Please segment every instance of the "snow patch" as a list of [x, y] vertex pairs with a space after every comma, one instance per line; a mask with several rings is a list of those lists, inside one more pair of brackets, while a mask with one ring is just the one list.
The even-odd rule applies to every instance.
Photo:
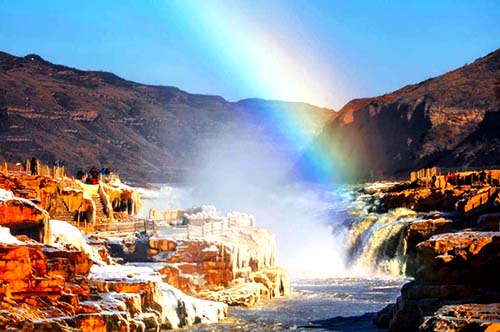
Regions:
[[0, 243], [5, 244], [18, 244], [20, 245], [25, 244], [21, 241], [20, 241], [10, 233], [10, 229], [5, 227], [1, 227], [0, 225]]
[[64, 221], [52, 219], [50, 220], [51, 238], [51, 242], [53, 246], [64, 249], [71, 248], [81, 251], [85, 253], [96, 263], [101, 265], [105, 264], [102, 259], [98, 252], [94, 248], [87, 244], [86, 240], [84, 236], [79, 229], [72, 225]]

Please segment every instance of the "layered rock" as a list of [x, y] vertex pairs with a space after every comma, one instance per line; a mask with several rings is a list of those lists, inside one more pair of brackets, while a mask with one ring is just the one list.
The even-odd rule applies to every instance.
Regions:
[[442, 218], [420, 220], [413, 222], [409, 225], [406, 228], [403, 235], [403, 241], [405, 248], [404, 252], [405, 252], [406, 267], [405, 271], [406, 275], [414, 276], [416, 271], [419, 268], [417, 244], [428, 239], [433, 235], [451, 232], [456, 230], [457, 226], [454, 221], [440, 217]]
[[[138, 262], [153, 261], [155, 270], [161, 273], [166, 282], [193, 296], [224, 302], [233, 305], [253, 306], [261, 300], [289, 295], [288, 275], [286, 271], [276, 266], [276, 246], [274, 235], [265, 229], [257, 228], [253, 216], [242, 213], [233, 212], [224, 217], [218, 216], [214, 207], [204, 207], [199, 209], [183, 210], [173, 210], [169, 213], [154, 210], [152, 215], [159, 218], [168, 218], [162, 227], [158, 221], [153, 236], [142, 235], [126, 237], [120, 244], [110, 243], [112, 251], [129, 261]], [[177, 226], [183, 223], [188, 223], [183, 226]]]
[[153, 239], [149, 242], [157, 247], [152, 252], [158, 252], [152, 260], [166, 263], [162, 271], [166, 281], [170, 284], [188, 293], [215, 300], [223, 300], [229, 304], [238, 304], [251, 306], [263, 299], [268, 299], [278, 296], [285, 296], [289, 294], [288, 280], [286, 271], [276, 266], [276, 248], [274, 236], [266, 230], [258, 228], [233, 226], [225, 230], [223, 234], [215, 235], [189, 240], [161, 240]]
[[380, 200], [380, 210], [385, 211], [400, 207], [406, 207], [418, 212], [426, 212], [435, 210], [442, 211], [448, 211], [455, 210], [455, 204], [464, 193], [465, 191], [457, 188], [435, 189], [423, 187], [385, 193]]
[[156, 328], [175, 328], [192, 325], [196, 323], [207, 323], [217, 321], [227, 317], [227, 305], [221, 303], [206, 301], [187, 296], [178, 290], [162, 281], [161, 276], [152, 269], [146, 267], [126, 266], [107, 266], [95, 268], [90, 276], [90, 284], [100, 293], [107, 294], [99, 305], [107, 310], [118, 310], [123, 303], [130, 309], [128, 311], [131, 315], [131, 321], [144, 319], [149, 316], [150, 324], [156, 324]]
[[0, 226], [8, 227], [14, 235], [18, 235], [23, 234], [28, 236], [34, 240], [44, 243], [50, 244], [50, 231], [49, 216], [47, 212], [39, 207], [29, 200], [22, 198], [15, 197], [11, 192], [0, 188]]
[[[161, 328], [175, 328], [201, 322], [205, 323], [218, 321], [226, 316], [228, 308], [225, 304], [194, 299], [164, 283], [160, 275], [152, 270], [114, 265], [107, 265], [111, 260], [103, 243], [94, 240], [94, 246], [89, 246], [78, 229], [65, 222], [49, 219], [48, 213], [27, 199], [14, 197], [12, 193], [0, 188], [0, 220], [5, 227], [0, 227], [0, 324], [0, 330], [29, 332], [78, 330], [83, 332], [98, 331], [118, 331], [122, 332], [143, 331], [157, 331]], [[37, 236], [33, 236], [32, 225], [37, 225]], [[9, 229], [19, 233], [18, 239], [12, 236]], [[38, 242], [42, 240], [52, 246]], [[90, 274], [93, 264], [95, 269]]]
[[[436, 311], [446, 305], [464, 304], [472, 308], [481, 308], [479, 304], [498, 303], [500, 299], [500, 290], [498, 283], [500, 276], [500, 232], [477, 232], [467, 232], [447, 233], [434, 236], [418, 245], [418, 269], [415, 275], [415, 281], [405, 285], [402, 290], [396, 304], [390, 305], [380, 312], [375, 322], [379, 327], [387, 327], [392, 331], [417, 331], [428, 315], [426, 326], [438, 326], [439, 316], [442, 311]], [[470, 324], [469, 329], [478, 322], [473, 320], [462, 319], [461, 325]], [[471, 309], [468, 315], [473, 319], [475, 315], [481, 317], [480, 312], [473, 313]], [[493, 304], [490, 308], [497, 308]]]
[[476, 304], [450, 305], [444, 306], [437, 311], [434, 316], [426, 320], [424, 324], [420, 327], [420, 331], [424, 332], [439, 331], [447, 332], [458, 331], [470, 331], [491, 332], [500, 331], [500, 303], [495, 303], [493, 304]]
[[[2, 281], [0, 289], [0, 303], [2, 310], [0, 317], [0, 330], [31, 332], [78, 330], [84, 332], [97, 331], [108, 332], [157, 331], [161, 328], [175, 328], [200, 323], [214, 322], [224, 318], [228, 312], [225, 304], [195, 299], [164, 283], [160, 275], [151, 269], [113, 265], [92, 265], [96, 256], [89, 255], [86, 251], [92, 249], [78, 238], [76, 229], [67, 224], [63, 227], [56, 224], [53, 228], [60, 231], [66, 230], [55, 235], [57, 247], [46, 246], [33, 241], [25, 243], [0, 230], [0, 277]], [[65, 239], [61, 238], [63, 233], [70, 235]]]

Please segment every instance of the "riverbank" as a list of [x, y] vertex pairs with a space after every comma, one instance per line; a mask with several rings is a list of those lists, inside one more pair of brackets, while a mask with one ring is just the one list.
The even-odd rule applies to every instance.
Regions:
[[500, 331], [500, 287], [498, 283], [500, 279], [500, 201], [498, 181], [491, 181], [499, 177], [496, 171], [489, 171], [490, 176], [481, 181], [479, 176], [473, 181], [473, 172], [455, 174], [455, 178], [440, 185], [423, 181], [399, 183], [382, 188], [363, 191], [370, 194], [373, 209], [383, 212], [401, 208], [409, 208], [419, 214], [418, 220], [406, 224], [400, 234], [407, 274], [415, 279], [404, 285], [396, 302], [380, 311], [374, 321], [379, 328], [387, 328], [391, 331]]
[[[34, 179], [21, 175], [14, 179], [9, 175], [0, 182], [28, 198], [28, 202], [46, 206], [48, 210], [30, 208], [28, 203], [16, 201], [7, 216], [22, 216], [19, 221], [31, 219], [29, 231], [22, 234], [50, 246], [46, 232], [51, 232], [50, 211], [57, 210], [62, 217], [58, 198], [77, 211], [76, 217], [88, 207], [93, 221], [69, 220], [86, 231], [97, 231], [88, 243], [104, 263], [104, 272], [109, 264], [124, 263], [128, 272], [117, 273], [113, 282], [100, 280], [101, 288], [89, 287], [88, 297], [94, 299], [106, 289], [116, 292], [123, 303], [123, 293], [132, 294], [137, 288], [128, 284], [135, 276], [148, 275], [162, 284], [167, 283], [183, 292], [168, 292], [163, 286], [156, 289], [170, 299], [200, 297], [209, 302], [190, 300], [173, 301], [197, 310], [178, 311], [187, 319], [179, 319], [170, 327], [217, 321], [226, 315], [224, 309], [212, 304], [222, 301], [232, 305], [257, 306], [249, 311], [237, 311], [236, 324], [263, 331], [271, 327], [276, 330], [319, 328], [349, 330], [347, 325], [358, 322], [366, 329], [376, 328], [371, 322], [374, 316], [378, 326], [396, 331], [417, 330], [420, 325], [428, 330], [441, 326], [473, 321], [484, 330], [497, 320], [498, 289], [494, 281], [498, 276], [498, 188], [494, 183], [484, 183], [433, 185], [425, 181], [370, 184], [356, 187], [342, 186], [307, 186], [295, 188], [293, 192], [304, 194], [298, 197], [283, 187], [283, 195], [270, 195], [261, 198], [271, 200], [273, 209], [281, 214], [270, 214], [278, 227], [274, 230], [297, 249], [287, 254], [314, 275], [324, 265], [332, 265], [339, 273], [332, 279], [308, 279], [307, 285], [294, 283], [299, 291], [289, 298], [260, 306], [258, 302], [277, 296], [287, 295], [288, 281], [285, 271], [276, 267], [276, 244], [273, 234], [256, 226], [259, 221], [245, 213], [222, 213], [211, 206], [184, 209], [152, 210], [147, 218], [141, 219], [129, 214], [140, 204], [131, 187], [111, 184], [103, 185], [101, 190], [85, 187], [80, 190], [59, 187], [56, 180], [43, 177]], [[402, 289], [400, 298], [377, 315], [372, 313], [396, 298], [393, 286], [399, 283], [403, 274], [416, 278]], [[389, 288], [380, 285], [376, 276], [381, 274], [398, 276]], [[153, 311], [154, 305], [138, 311], [132, 306], [126, 317], [151, 317], [143, 314]], [[98, 207], [100, 201], [90, 196], [94, 191], [99, 195], [102, 206], [111, 206], [111, 216]], [[86, 280], [104, 274], [91, 270], [77, 280]], [[231, 319], [219, 326], [227, 331], [237, 327]], [[166, 322], [165, 314], [153, 314], [157, 322]], [[50, 262], [64, 262], [62, 254], [57, 254]], [[301, 206], [290, 211], [288, 203], [300, 202]], [[71, 318], [83, 314], [74, 305]], [[17, 233], [23, 228], [14, 223], [10, 226]], [[312, 234], [317, 245], [311, 247], [308, 240]], [[362, 278], [347, 280], [345, 274]], [[203, 315], [203, 307], [214, 308]], [[298, 259], [297, 252], [307, 259]], [[267, 317], [264, 321], [254, 315]], [[348, 317], [325, 318], [340, 315]]]
[[[140, 198], [136, 190], [118, 181], [86, 185], [69, 178], [26, 174], [21, 172], [12, 171], [6, 174], [0, 173], [0, 278], [3, 282], [0, 291], [0, 300], [3, 310], [0, 316], [0, 329], [12, 331], [53, 331], [77, 329], [82, 331], [152, 331], [220, 321], [227, 316], [227, 304], [251, 306], [264, 299], [288, 295], [289, 289], [286, 271], [275, 266], [276, 247], [272, 233], [255, 226], [255, 221], [248, 215], [232, 215], [218, 226], [226, 227], [225, 232], [214, 233], [215, 227], [202, 218], [186, 215], [187, 225], [210, 229], [212, 234], [194, 234], [178, 237], [178, 232], [157, 233], [160, 228], [174, 228], [154, 220], [139, 219], [134, 216], [140, 204]], [[143, 243], [148, 247], [143, 256], [137, 255]], [[252, 221], [251, 226], [243, 222], [244, 218]], [[55, 216], [66, 221], [55, 220]]]

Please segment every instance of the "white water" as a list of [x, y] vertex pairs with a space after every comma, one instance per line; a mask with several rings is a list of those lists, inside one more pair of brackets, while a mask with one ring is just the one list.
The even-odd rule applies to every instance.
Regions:
[[368, 196], [359, 195], [353, 187], [339, 185], [328, 187], [303, 183], [266, 190], [261, 190], [256, 187], [246, 187], [241, 194], [227, 197], [216, 195], [205, 195], [193, 189], [163, 185], [158, 185], [156, 190], [143, 191], [144, 215], [151, 208], [163, 209], [172, 208], [187, 208], [204, 204], [210, 204], [225, 212], [236, 211], [248, 212], [256, 216], [257, 226], [266, 228], [272, 231], [276, 237], [278, 253], [278, 263], [289, 271], [292, 278], [317, 278], [388, 275], [399, 276], [404, 272], [403, 248], [398, 243], [405, 225], [415, 219], [415, 213], [407, 209], [398, 209], [384, 214], [368, 213]]
[[416, 218], [414, 213], [406, 209], [400, 209], [383, 214], [369, 212], [371, 195], [360, 195], [354, 188], [345, 186], [328, 187], [306, 184], [297, 184], [266, 191], [248, 188], [242, 195], [227, 198], [201, 195], [193, 189], [163, 185], [152, 191], [143, 193], [145, 211], [152, 207], [163, 209], [177, 207], [189, 207], [205, 204], [212, 204], [227, 211], [238, 210], [254, 214], [258, 226], [268, 228], [276, 234], [279, 263], [289, 271], [292, 279], [292, 296], [285, 299], [278, 299], [251, 309], [231, 308], [229, 314], [234, 320], [212, 326], [197, 326], [190, 329], [197, 331], [228, 331], [241, 330], [264, 331], [275, 330], [279, 331], [294, 330], [309, 331], [308, 325], [310, 321], [340, 316], [351, 317], [339, 324], [338, 331], [353, 331], [357, 330], [372, 331], [371, 317], [360, 323], [359, 316], [382, 309], [387, 303], [394, 302], [405, 279], [401, 277], [405, 265], [400, 246], [390, 239], [400, 238], [405, 224]]

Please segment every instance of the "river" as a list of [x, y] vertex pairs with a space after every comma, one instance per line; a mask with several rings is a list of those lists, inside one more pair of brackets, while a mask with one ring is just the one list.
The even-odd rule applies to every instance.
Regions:
[[[212, 204], [225, 211], [236, 210], [255, 214], [258, 226], [270, 229], [276, 236], [280, 264], [290, 271], [292, 292], [291, 297], [275, 299], [252, 308], [230, 307], [228, 320], [217, 324], [199, 325], [189, 328], [190, 331], [282, 331], [286, 330], [315, 331], [374, 331], [371, 321], [375, 312], [397, 299], [401, 286], [408, 280], [403, 277], [405, 258], [398, 255], [399, 247], [397, 240], [403, 225], [417, 218], [410, 210], [393, 211], [389, 214], [379, 214], [369, 211], [374, 198], [359, 191], [361, 187], [343, 186], [322, 186], [301, 184], [274, 191], [256, 192], [250, 189], [241, 197], [234, 199], [221, 199], [219, 194], [205, 195], [190, 189], [172, 186], [160, 185], [151, 190], [143, 190], [144, 212], [153, 207], [163, 209], [177, 207], [189, 207], [206, 203]], [[317, 324], [310, 322], [328, 320]], [[382, 184], [370, 184], [372, 188]]]

